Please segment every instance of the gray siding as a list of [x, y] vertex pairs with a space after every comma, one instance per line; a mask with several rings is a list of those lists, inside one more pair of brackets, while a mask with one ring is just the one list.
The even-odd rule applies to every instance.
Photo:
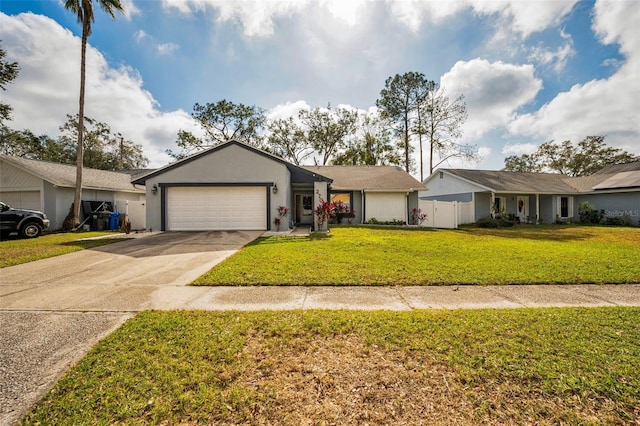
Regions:
[[[473, 193], [461, 193], [459, 194], [442, 195], [426, 196], [420, 196], [420, 200], [435, 201], [448, 201], [467, 202], [471, 202], [473, 199]], [[428, 192], [421, 191], [421, 194], [428, 194]]]
[[475, 218], [476, 220], [487, 217], [491, 215], [490, 205], [491, 193], [475, 193], [474, 196], [475, 200], [474, 205], [475, 203]]
[[[195, 185], [218, 184], [254, 184], [261, 183], [268, 184], [275, 183], [279, 189], [277, 194], [270, 193], [270, 214], [272, 219], [277, 216], [276, 210], [278, 206], [286, 206], [292, 209], [291, 201], [293, 197], [291, 192], [290, 175], [286, 165], [234, 144], [231, 144], [223, 148], [192, 160], [174, 168], [170, 168], [163, 173], [150, 177], [146, 182], [147, 227], [154, 229], [161, 229], [162, 209], [161, 201], [163, 197], [161, 188], [177, 184], [187, 184], [191, 183]], [[154, 185], [158, 186], [158, 193], [155, 195], [151, 192]], [[273, 220], [270, 220], [269, 228], [274, 227]]]
[[575, 213], [574, 217], [577, 222], [579, 220], [578, 207], [580, 203], [587, 201], [597, 210], [605, 210], [605, 216], [611, 218], [619, 217], [622, 218], [627, 218], [635, 225], [640, 225], [640, 191], [635, 192], [617, 193], [586, 194], [576, 197]]

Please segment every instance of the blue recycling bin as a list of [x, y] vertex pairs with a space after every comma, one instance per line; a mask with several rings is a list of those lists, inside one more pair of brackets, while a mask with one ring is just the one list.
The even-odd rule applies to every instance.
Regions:
[[113, 212], [110, 214], [109, 221], [109, 230], [118, 230], [119, 214], [118, 212]]

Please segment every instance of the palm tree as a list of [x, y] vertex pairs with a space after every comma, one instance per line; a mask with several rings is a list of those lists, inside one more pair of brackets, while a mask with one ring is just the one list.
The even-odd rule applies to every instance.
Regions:
[[[79, 103], [78, 124], [77, 160], [76, 183], [74, 198], [72, 223], [74, 227], [79, 226], [80, 205], [82, 185], [83, 155], [84, 108], [85, 86], [86, 50], [87, 42], [92, 30], [92, 24], [94, 21], [93, 0], [65, 0], [65, 8], [73, 13], [77, 15], [78, 22], [82, 25], [81, 64], [80, 87]], [[96, 0], [102, 9], [112, 17], [115, 18], [115, 11], [123, 12], [123, 7], [120, 0]]]

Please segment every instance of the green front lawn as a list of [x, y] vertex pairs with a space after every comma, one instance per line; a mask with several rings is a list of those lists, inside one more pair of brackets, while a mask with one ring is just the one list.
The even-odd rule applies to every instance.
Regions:
[[95, 424], [389, 424], [634, 424], [640, 416], [640, 355], [640, 308], [607, 307], [597, 308], [383, 312], [330, 311], [244, 312], [142, 312], [96, 346], [82, 361], [66, 374], [32, 411], [22, 423], [68, 425]]
[[113, 243], [122, 239], [112, 239], [80, 240], [82, 239], [113, 234], [112, 232], [84, 232], [82, 233], [62, 233], [46, 234], [37, 238], [31, 239], [22, 239], [15, 237], [0, 241], [0, 268], [4, 267], [11, 266], [60, 255]]
[[196, 280], [195, 285], [415, 285], [492, 284], [583, 283], [640, 283], [640, 228], [555, 226], [521, 226], [505, 229], [462, 228], [458, 230], [396, 229], [355, 227], [333, 227], [328, 235], [316, 234], [309, 238], [293, 237], [272, 237], [259, 239]]

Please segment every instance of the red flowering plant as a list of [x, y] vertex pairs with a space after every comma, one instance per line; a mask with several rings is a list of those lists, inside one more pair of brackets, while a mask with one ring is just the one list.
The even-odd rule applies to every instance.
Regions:
[[290, 209], [288, 207], [284, 206], [278, 206], [277, 211], [278, 217], [274, 219], [274, 223], [276, 227], [276, 231], [279, 231], [280, 227], [281, 224], [284, 218], [286, 218]]
[[315, 212], [318, 224], [318, 228], [322, 228], [323, 226], [333, 214], [335, 208], [334, 204], [322, 199], [319, 195], [319, 203], [316, 208]]
[[337, 201], [333, 203], [333, 207], [332, 218], [336, 218], [335, 219], [338, 224], [342, 223], [342, 219], [346, 217], [348, 217], [349, 211], [349, 206], [345, 204], [341, 201]]
[[428, 216], [427, 214], [422, 212], [423, 211], [419, 208], [413, 208], [411, 212], [411, 223], [414, 225], [421, 225]]

